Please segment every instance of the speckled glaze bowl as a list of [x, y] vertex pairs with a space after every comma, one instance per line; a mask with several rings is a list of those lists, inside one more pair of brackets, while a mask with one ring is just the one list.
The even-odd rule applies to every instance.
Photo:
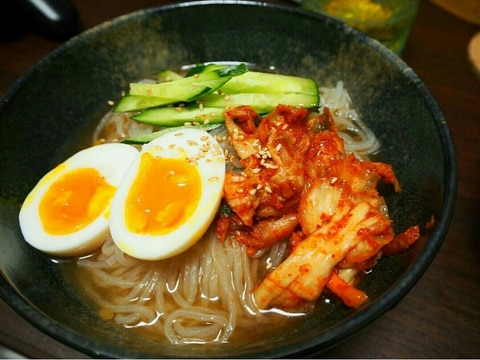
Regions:
[[[415, 284], [430, 264], [442, 244], [453, 214], [457, 180], [455, 153], [450, 134], [440, 109], [423, 83], [403, 61], [377, 42], [334, 20], [293, 8], [247, 2], [224, 2], [211, 1], [186, 3], [141, 11], [111, 21], [77, 36], [44, 58], [10, 89], [0, 104], [0, 269], [0, 295], [14, 309], [42, 331], [72, 347], [94, 357], [277, 357], [314, 355], [334, 346], [393, 307]], [[93, 127], [109, 107], [107, 100], [117, 98], [130, 81], [139, 79], [161, 69], [208, 61], [245, 61], [263, 67], [273, 66], [280, 72], [312, 77], [324, 85], [332, 85], [338, 80], [343, 80], [362, 118], [378, 137], [382, 145], [380, 160], [392, 163], [404, 190], [398, 195], [386, 197], [398, 232], [416, 223], [423, 225], [435, 216], [435, 227], [422, 231], [422, 237], [414, 247], [399, 255], [383, 259], [361, 285], [373, 301], [357, 311], [337, 305], [324, 307], [302, 324], [277, 336], [266, 336], [244, 345], [227, 344], [215, 347], [200, 347], [165, 345], [140, 337], [102, 321], [78, 295], [59, 270], [59, 264], [28, 246], [22, 238], [17, 219], [21, 202], [40, 177], [59, 162], [88, 144]]]

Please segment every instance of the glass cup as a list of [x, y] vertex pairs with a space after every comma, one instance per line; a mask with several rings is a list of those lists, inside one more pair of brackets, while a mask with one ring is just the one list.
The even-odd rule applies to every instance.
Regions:
[[411, 26], [416, 17], [418, 7], [420, 0], [301, 0], [301, 5], [304, 9], [324, 14], [340, 20], [363, 32], [369, 36], [378, 40], [399, 55], [402, 53], [409, 35]]

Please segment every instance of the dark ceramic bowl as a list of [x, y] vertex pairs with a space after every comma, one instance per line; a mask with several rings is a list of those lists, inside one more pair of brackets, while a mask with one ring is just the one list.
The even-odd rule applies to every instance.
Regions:
[[[441, 112], [425, 85], [404, 62], [377, 42], [336, 21], [296, 9], [248, 2], [211, 2], [180, 4], [142, 11], [116, 19], [74, 38], [39, 62], [4, 97], [0, 106], [0, 263], [0, 296], [20, 314], [42, 331], [70, 346], [94, 357], [276, 357], [313, 355], [337, 344], [393, 307], [418, 281], [440, 248], [453, 214], [457, 179], [455, 154], [449, 130]], [[244, 61], [264, 67], [273, 66], [280, 72], [316, 78], [320, 84], [331, 85], [342, 79], [361, 115], [381, 141], [381, 160], [393, 164], [403, 188], [402, 193], [387, 198], [398, 232], [414, 224], [426, 224], [434, 214], [435, 226], [422, 232], [422, 238], [408, 251], [382, 260], [364, 282], [363, 287], [373, 301], [358, 312], [336, 305], [323, 309], [302, 324], [277, 336], [266, 336], [249, 344], [199, 348], [163, 345], [136, 336], [99, 319], [59, 272], [59, 264], [28, 246], [22, 237], [17, 220], [21, 202], [40, 177], [56, 164], [86, 145], [94, 125], [109, 108], [107, 99], [116, 99], [129, 82], [149, 75], [160, 69], [207, 61]]]

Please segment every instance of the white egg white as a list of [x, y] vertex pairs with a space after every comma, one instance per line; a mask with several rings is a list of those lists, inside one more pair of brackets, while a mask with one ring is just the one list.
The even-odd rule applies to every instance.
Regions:
[[49, 172], [41, 179], [27, 196], [20, 210], [19, 217], [21, 232], [28, 243], [39, 250], [55, 256], [79, 256], [87, 254], [100, 246], [109, 234], [109, 219], [110, 203], [106, 206], [105, 210], [89, 224], [77, 231], [65, 234], [51, 234], [45, 231], [39, 212], [39, 206], [42, 199], [54, 182], [67, 173], [73, 170], [88, 168], [96, 169], [105, 180], [109, 184], [116, 188], [119, 184], [131, 163], [138, 155], [138, 150], [129, 145], [116, 143], [93, 146], [78, 152]]
[[[149, 260], [158, 260], [172, 257], [186, 250], [196, 243], [206, 231], [214, 219], [223, 195], [223, 187], [225, 176], [225, 157], [222, 149], [216, 140], [206, 131], [192, 128], [184, 128], [167, 133], [143, 146], [140, 154], [132, 164], [119, 187], [113, 200], [110, 221], [111, 236], [118, 247], [127, 254], [138, 259]], [[128, 195], [139, 172], [141, 155], [147, 152], [157, 158], [174, 159], [196, 159], [195, 163], [201, 178], [201, 195], [198, 205], [186, 221], [165, 234], [159, 235], [144, 234], [130, 231], [127, 225], [125, 217], [125, 208]]]

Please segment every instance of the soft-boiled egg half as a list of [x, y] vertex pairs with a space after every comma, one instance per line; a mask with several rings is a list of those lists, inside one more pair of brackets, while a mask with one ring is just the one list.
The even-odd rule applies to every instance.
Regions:
[[139, 155], [129, 168], [113, 199], [110, 221], [111, 236], [118, 247], [125, 253], [133, 257], [145, 260], [158, 260], [168, 258], [187, 250], [199, 240], [213, 221], [221, 201], [225, 175], [225, 158], [222, 149], [216, 140], [204, 130], [191, 128], [181, 128], [167, 133], [143, 146]]
[[98, 248], [105, 240], [109, 233], [109, 219], [110, 205], [117, 188], [130, 165], [138, 155], [139, 151], [129, 145], [117, 143], [94, 146], [80, 151], [69, 158], [46, 174], [26, 197], [19, 214], [20, 227], [25, 240], [34, 247], [49, 254], [57, 256], [79, 256], [84, 255]]

